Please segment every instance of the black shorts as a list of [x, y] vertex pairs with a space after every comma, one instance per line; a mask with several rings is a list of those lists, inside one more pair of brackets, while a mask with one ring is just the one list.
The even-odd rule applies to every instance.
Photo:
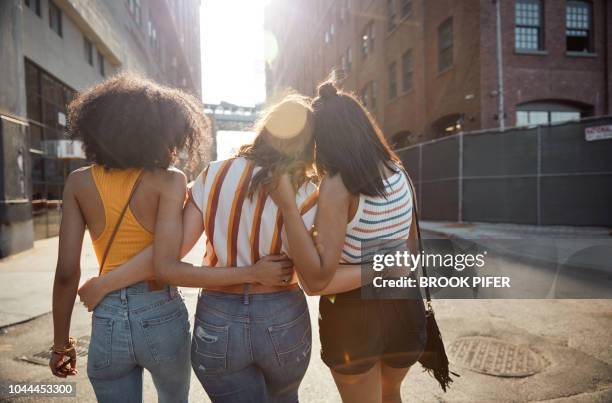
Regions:
[[329, 296], [321, 296], [319, 310], [319, 325], [321, 345], [321, 358], [328, 367], [341, 374], [358, 374], [368, 372], [380, 359], [385, 365], [395, 368], [407, 368], [416, 363], [424, 349], [426, 342], [426, 323], [424, 305], [422, 299], [405, 299], [367, 300], [361, 299], [360, 289], [337, 295], [333, 303]]

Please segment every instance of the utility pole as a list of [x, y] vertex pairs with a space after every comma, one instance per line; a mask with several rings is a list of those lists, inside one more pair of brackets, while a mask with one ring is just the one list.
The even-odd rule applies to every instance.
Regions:
[[501, 12], [501, 0], [494, 0], [496, 4], [496, 42], [497, 50], [496, 54], [497, 64], [497, 81], [498, 103], [498, 111], [499, 129], [503, 131], [505, 128], [504, 103], [503, 69], [502, 44]]

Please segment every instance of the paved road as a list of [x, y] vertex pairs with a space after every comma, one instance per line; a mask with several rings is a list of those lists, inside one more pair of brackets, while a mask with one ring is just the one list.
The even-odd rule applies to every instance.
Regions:
[[[539, 364], [536, 374], [525, 377], [497, 377], [475, 372], [465, 367], [464, 360], [451, 355], [452, 368], [461, 374], [447, 394], [442, 393], [433, 379], [415, 367], [401, 388], [404, 401], [431, 402], [553, 401], [558, 402], [612, 402], [612, 300], [437, 300], [435, 306], [439, 322], [449, 351], [456, 342], [469, 337], [481, 337], [529, 349]], [[51, 317], [43, 311], [49, 307], [51, 279], [55, 259], [53, 239], [37, 245], [36, 250], [0, 263], [0, 282], [3, 286], [0, 311], [7, 319], [12, 313], [15, 318], [28, 314], [40, 317], [22, 324], [3, 328], [0, 337], [0, 383], [4, 386], [16, 382], [47, 382], [54, 381], [45, 367], [23, 361], [20, 357], [30, 357], [42, 351], [52, 342]], [[313, 331], [313, 354], [309, 369], [300, 390], [300, 400], [304, 402], [340, 402], [331, 377], [318, 356], [317, 298], [309, 298]], [[79, 336], [89, 334], [90, 316], [80, 305], [76, 305], [71, 334]], [[95, 401], [84, 370], [76, 378], [79, 402]], [[194, 376], [191, 391], [192, 401], [209, 401]], [[95, 262], [89, 249], [84, 256], [84, 272], [95, 274]], [[145, 402], [156, 401], [155, 391], [148, 376], [145, 382]], [[529, 267], [499, 258], [497, 263], [511, 270], [528, 270]], [[192, 312], [195, 307], [196, 290], [185, 290], [187, 305]], [[15, 401], [46, 401], [42, 399], [23, 398]], [[80, 362], [81, 369], [85, 368], [84, 362]], [[59, 399], [46, 399], [55, 403]]]

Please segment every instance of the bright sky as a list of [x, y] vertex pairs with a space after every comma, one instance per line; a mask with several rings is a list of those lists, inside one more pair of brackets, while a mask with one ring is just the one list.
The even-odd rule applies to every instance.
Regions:
[[202, 70], [203, 92], [204, 102], [213, 103], [224, 101], [246, 106], [252, 106], [265, 100], [264, 34], [264, 7], [270, 0], [202, 0], [201, 16]]
[[221, 160], [229, 158], [236, 154], [241, 145], [251, 143], [255, 137], [255, 133], [250, 131], [217, 131], [217, 159]]

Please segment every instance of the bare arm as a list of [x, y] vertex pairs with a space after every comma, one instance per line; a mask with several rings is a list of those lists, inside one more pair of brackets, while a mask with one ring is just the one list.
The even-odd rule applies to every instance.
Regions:
[[[332, 279], [325, 288], [316, 292], [308, 288], [307, 283], [300, 277], [300, 284], [307, 295], [330, 295], [350, 291], [361, 287], [366, 284], [362, 283], [362, 265], [338, 265], [336, 272]], [[407, 241], [408, 248], [414, 253], [418, 253], [418, 240], [415, 221], [416, 219], [413, 208], [412, 219], [412, 223]], [[323, 248], [320, 246], [318, 248], [320, 252]]]
[[[68, 344], [71, 317], [80, 278], [80, 265], [81, 251], [85, 229], [85, 222], [75, 195], [75, 175], [71, 174], [66, 183], [63, 198], [63, 210], [60, 229], [58, 256], [53, 288], [53, 300], [52, 304], [54, 333], [54, 348], [61, 349]], [[76, 370], [76, 354], [70, 355], [72, 369], [58, 370], [58, 365], [65, 356], [52, 354], [50, 364], [53, 374], [62, 378], [68, 375], [74, 375]]]
[[299, 273], [307, 289], [315, 293], [321, 292], [333, 278], [337, 268], [345, 237], [349, 206], [350, 196], [339, 175], [331, 178], [326, 178], [320, 189], [318, 207], [315, 222], [317, 233], [317, 243], [324, 246], [324, 248], [318, 248], [304, 224], [295, 202], [295, 194], [287, 176], [282, 177], [272, 196], [283, 214], [285, 232], [288, 240], [291, 257], [296, 264], [296, 269]]
[[183, 236], [180, 254], [181, 258], [185, 257], [193, 248], [204, 231], [204, 222], [202, 212], [198, 209], [193, 201], [188, 201], [185, 206], [182, 217], [183, 223]]
[[[79, 295], [83, 303], [91, 310], [100, 302], [103, 297], [109, 293], [152, 278], [155, 276], [153, 257], [154, 257], [153, 246], [151, 245], [143, 250], [125, 263], [103, 276], [91, 278], [79, 288]], [[184, 257], [193, 247], [203, 232], [203, 224], [202, 215], [193, 203], [188, 203], [185, 207], [183, 214], [183, 220], [186, 224], [184, 225], [180, 258]]]
[[161, 187], [165, 190], [160, 193], [160, 198], [155, 230], [154, 253], [154, 265], [157, 278], [166, 283], [179, 286], [194, 287], [215, 287], [247, 283], [260, 283], [270, 285], [285, 285], [284, 280], [291, 276], [291, 265], [287, 260], [280, 257], [265, 257], [253, 266], [234, 268], [221, 268], [199, 267], [180, 261], [182, 249], [182, 239], [175, 234], [182, 234], [183, 228], [183, 205], [186, 186], [185, 176], [181, 173], [173, 172], [167, 175]]
[[302, 280], [300, 284], [306, 294], [310, 296], [319, 295], [331, 295], [350, 291], [362, 287], [361, 265], [339, 265], [332, 279], [323, 289], [316, 292], [308, 288], [307, 284]]
[[81, 301], [86, 307], [91, 312], [105, 296], [109, 293], [152, 278], [154, 276], [153, 259], [153, 247], [149, 246], [120, 266], [102, 276], [91, 277], [83, 284], [79, 287], [78, 292]]
[[[154, 246], [149, 246], [127, 262], [103, 276], [91, 278], [79, 288], [79, 295], [84, 305], [91, 311], [108, 293], [154, 277], [156, 273], [154, 265]], [[182, 240], [178, 257], [182, 258], [189, 253], [202, 234], [204, 228], [202, 214], [192, 201], [186, 203], [183, 210], [181, 205], [182, 220], [178, 217], [178, 223], [185, 223], [172, 229], [178, 231], [182, 225], [183, 231], [182, 237], [178, 237], [172, 234], [173, 240]], [[285, 258], [280, 256], [268, 256], [256, 263], [257, 269], [250, 268], [243, 268], [233, 270], [243, 275], [249, 275], [253, 271], [253, 282], [269, 283], [272, 274], [275, 286], [278, 278], [285, 278], [289, 273], [290, 262]], [[183, 283], [184, 278], [177, 278], [173, 277], [173, 281], [179, 281], [175, 285], [199, 287], [213, 286], [213, 284], [206, 284], [207, 278], [203, 278], [201, 268], [196, 268], [186, 263], [181, 263], [180, 266], [189, 270], [182, 275], [196, 274], [195, 278], [187, 278], [187, 283]], [[241, 284], [245, 278], [237, 276], [238, 280], [234, 284]], [[215, 271], [214, 276], [221, 276], [224, 274]]]

